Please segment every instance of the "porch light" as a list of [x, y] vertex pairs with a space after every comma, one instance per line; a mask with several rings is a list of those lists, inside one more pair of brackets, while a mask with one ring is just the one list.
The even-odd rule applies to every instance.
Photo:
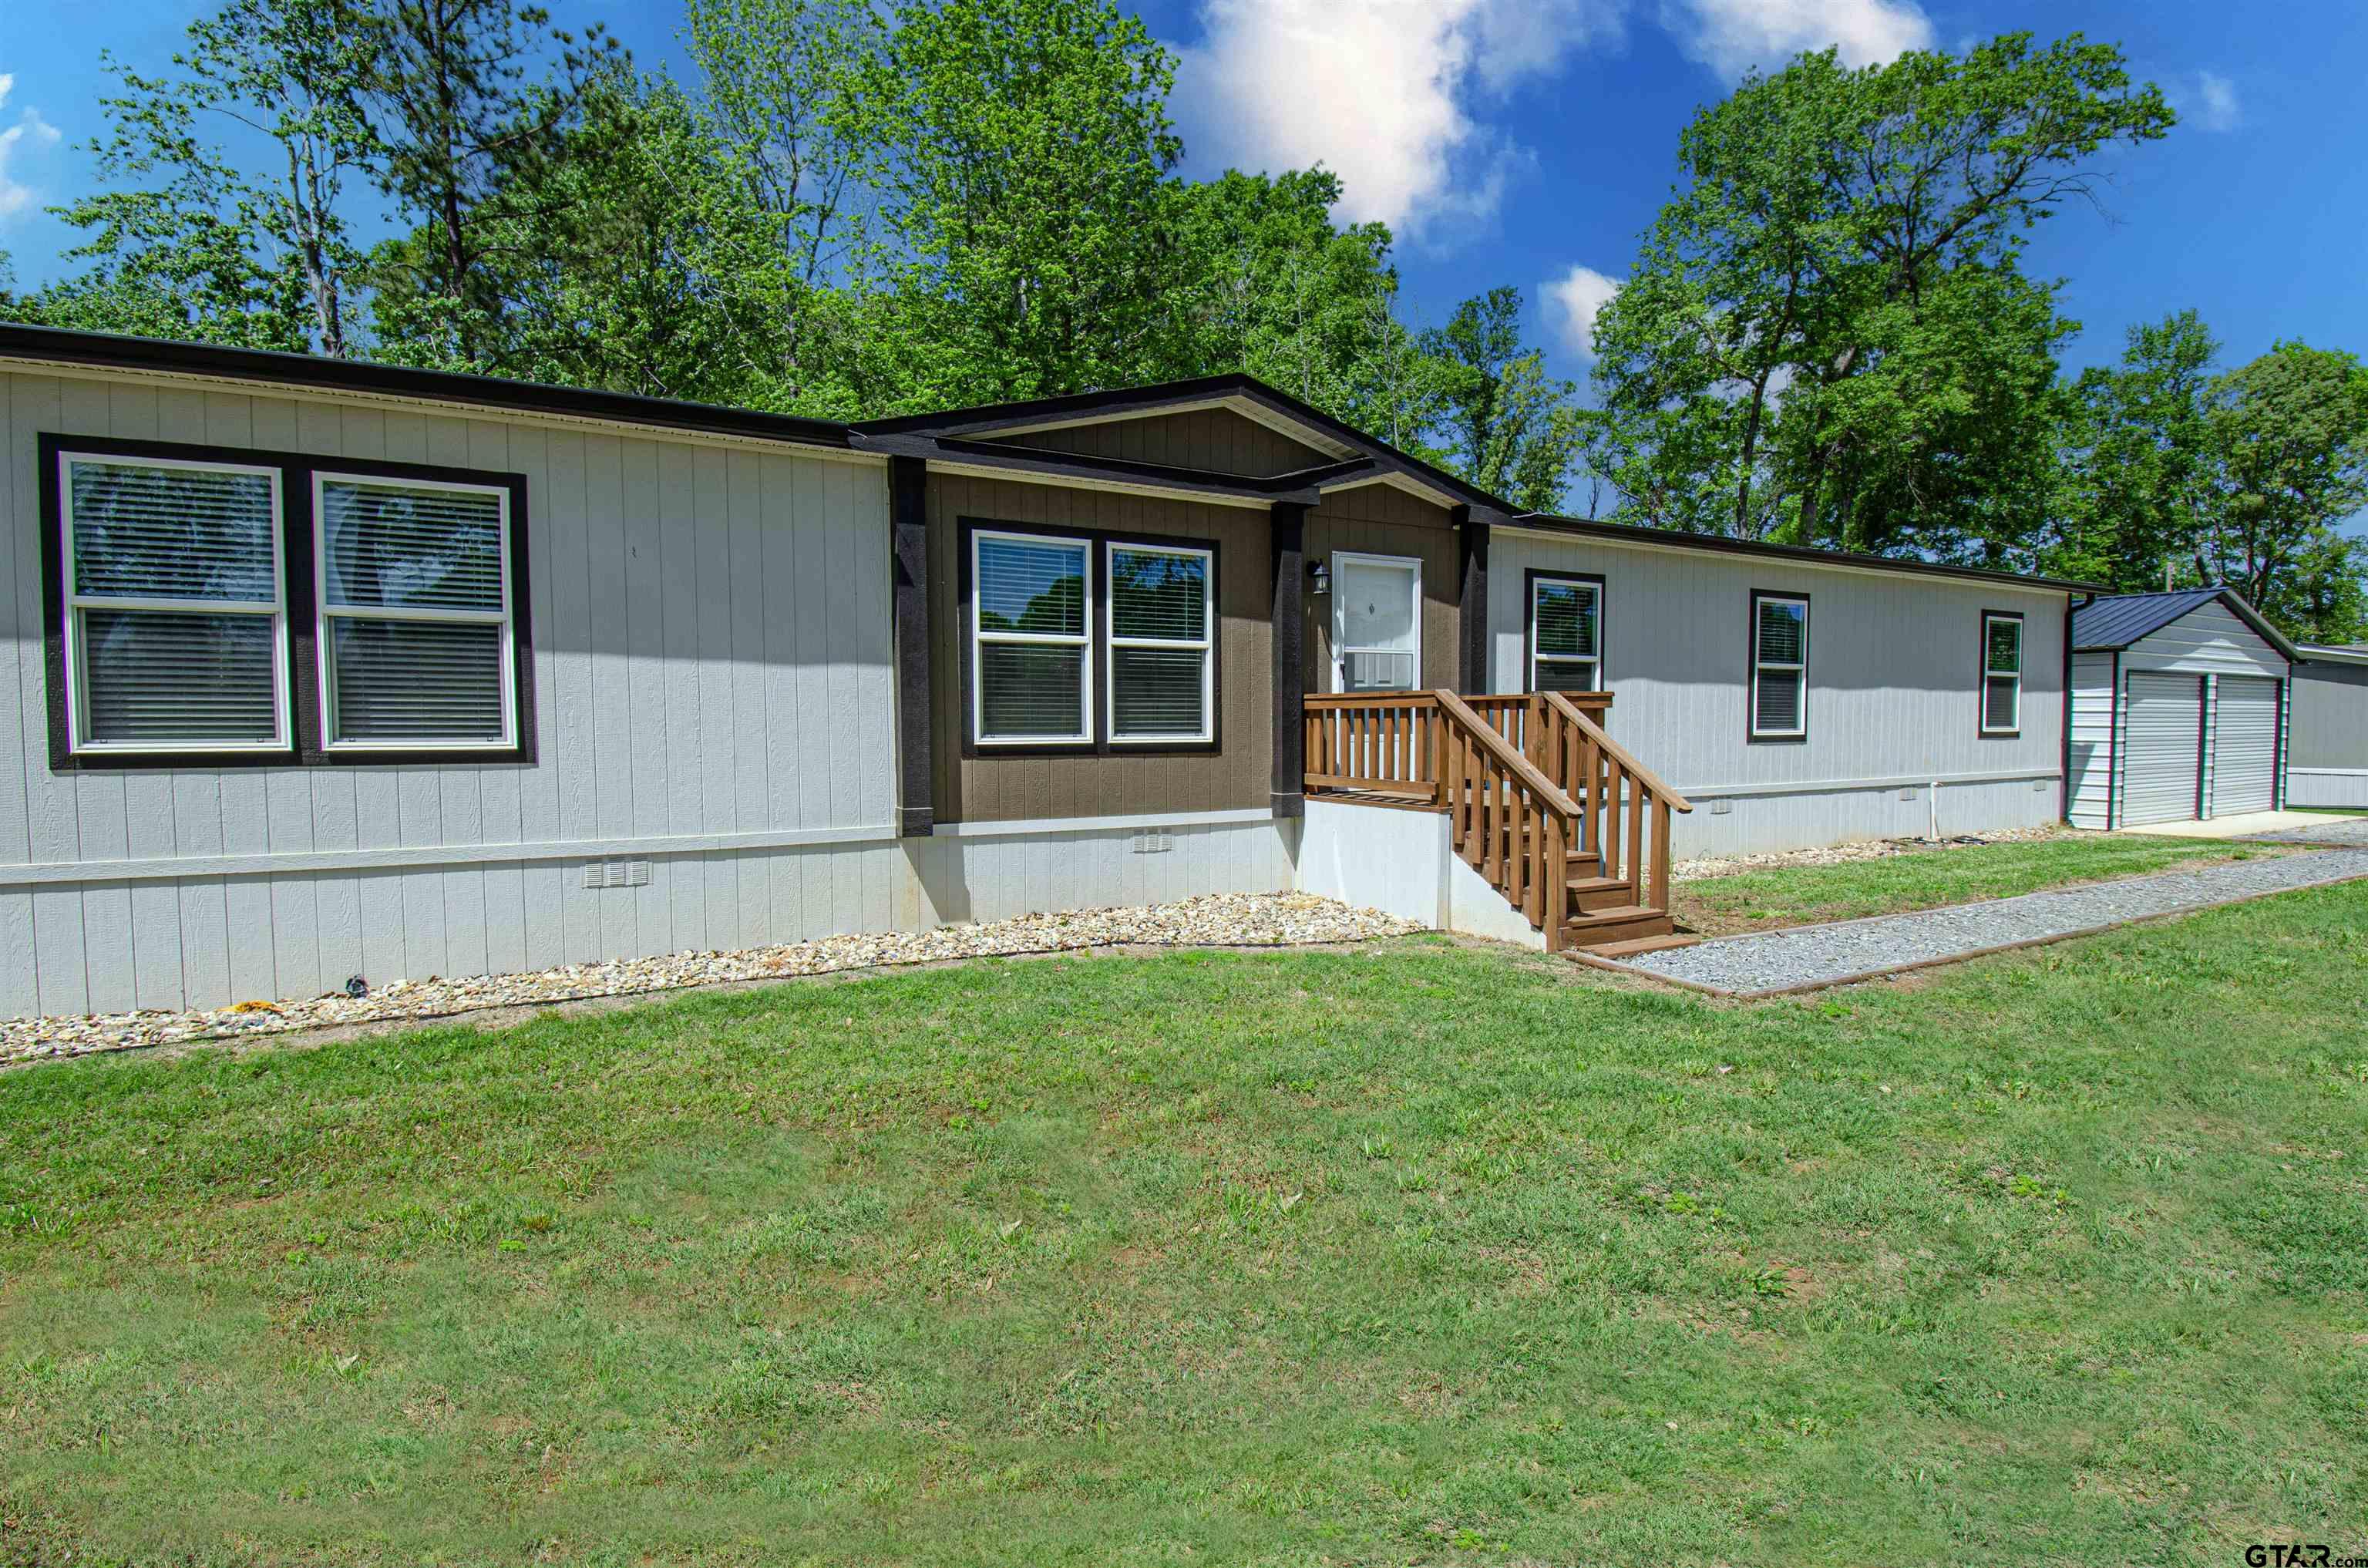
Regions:
[[1329, 594], [1331, 584], [1328, 562], [1320, 558], [1309, 564], [1307, 570], [1311, 594], [1321, 597]]

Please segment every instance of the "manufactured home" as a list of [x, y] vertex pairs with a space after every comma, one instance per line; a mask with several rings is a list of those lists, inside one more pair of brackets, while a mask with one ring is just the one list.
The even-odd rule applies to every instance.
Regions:
[[1668, 868], [1678, 856], [2050, 822], [2064, 814], [2073, 583], [1535, 517], [1244, 376], [851, 425], [347, 361], [0, 325], [0, 516], [7, 530], [0, 687], [17, 705], [0, 756], [0, 1013], [74, 1014], [313, 994], [347, 982], [494, 972], [1235, 891], [1316, 890], [1554, 949], [1666, 942]]
[[2294, 807], [2368, 810], [2368, 645], [2337, 646], [2297, 644], [2300, 657], [2292, 666], [2288, 788], [2288, 803]]

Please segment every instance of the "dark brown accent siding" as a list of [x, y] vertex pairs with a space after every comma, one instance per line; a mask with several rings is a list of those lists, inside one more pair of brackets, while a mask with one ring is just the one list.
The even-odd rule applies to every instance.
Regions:
[[[1307, 561], [1327, 561], [1336, 550], [1420, 559], [1425, 609], [1422, 632], [1423, 683], [1426, 687], [1458, 687], [1462, 676], [1461, 545], [1451, 510], [1387, 484], [1371, 484], [1329, 494], [1307, 517], [1304, 546]], [[1305, 689], [1319, 692], [1332, 689], [1332, 607], [1329, 599], [1305, 598]]]
[[1459, 608], [1462, 632], [1457, 689], [1465, 695], [1486, 692], [1489, 663], [1488, 589], [1487, 583], [1489, 531], [1486, 521], [1474, 522], [1469, 506], [1458, 506], [1452, 510], [1452, 524], [1458, 535], [1460, 560]]
[[[1271, 560], [1268, 510], [932, 472], [927, 482], [934, 821], [941, 823], [1008, 821], [1265, 808], [1269, 802], [1271, 759]], [[1217, 749], [1184, 753], [1031, 756], [963, 755], [964, 717], [971, 696], [962, 680], [962, 540], [963, 521], [1026, 528], [1030, 526], [1217, 541]]]
[[1264, 477], [1293, 472], [1332, 461], [1336, 459], [1228, 409], [1211, 408], [1134, 417], [997, 437], [1007, 443], [1044, 450], [1155, 463], [1219, 472]]
[[899, 833], [906, 836], [928, 836], [933, 825], [932, 701], [930, 617], [926, 464], [921, 459], [899, 456], [890, 460], [890, 503], [894, 569], [894, 597], [899, 760]]
[[1304, 593], [1305, 505], [1279, 502], [1271, 511], [1271, 662], [1272, 678], [1271, 798], [1278, 817], [1304, 817], [1304, 615], [1295, 609]]

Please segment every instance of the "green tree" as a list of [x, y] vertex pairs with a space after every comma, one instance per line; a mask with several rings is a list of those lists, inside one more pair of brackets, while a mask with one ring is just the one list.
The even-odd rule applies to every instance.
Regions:
[[[102, 177], [125, 187], [91, 194], [57, 211], [91, 237], [69, 255], [95, 262], [92, 273], [44, 293], [42, 308], [54, 316], [97, 326], [347, 355], [353, 276], [359, 258], [343, 209], [345, 184], [376, 151], [358, 97], [371, 55], [369, 28], [348, 0], [233, 0], [217, 15], [194, 21], [169, 74], [147, 76], [113, 62], [124, 91], [103, 101], [110, 133], [94, 146]], [[214, 131], [253, 139], [264, 153], [255, 172], [233, 164]]]
[[747, 166], [671, 82], [619, 69], [589, 85], [584, 106], [583, 147], [545, 161], [533, 173], [542, 187], [487, 223], [480, 284], [501, 298], [500, 332], [480, 348], [486, 368], [520, 379], [788, 411], [802, 408], [812, 391], [798, 379], [792, 335], [804, 325], [810, 301], [782, 243], [784, 218], [751, 199]]
[[373, 253], [374, 321], [382, 357], [457, 369], [481, 369], [498, 355], [505, 302], [488, 262], [516, 257], [519, 242], [545, 232], [554, 216], [547, 209], [569, 185], [552, 167], [558, 158], [587, 153], [584, 111], [587, 94], [622, 62], [622, 51], [598, 23], [578, 37], [552, 26], [546, 10], [512, 0], [377, 0], [367, 28], [374, 60], [368, 97], [380, 146], [373, 171], [382, 189], [400, 203], [411, 228]]
[[903, 0], [888, 46], [864, 85], [882, 119], [878, 189], [884, 244], [880, 276], [862, 279], [861, 381], [866, 406], [899, 409], [1023, 398], [1135, 381], [1160, 360], [1164, 295], [1174, 278], [1174, 190], [1167, 177], [1181, 149], [1164, 111], [1175, 62], [1138, 19], [1098, 0]]
[[1701, 112], [1680, 139], [1681, 187], [1648, 233], [1629, 282], [1598, 320], [1596, 378], [1604, 405], [1588, 424], [1589, 466], [1618, 492], [1624, 514], [1661, 526], [1945, 555], [2018, 558], [2034, 545], [2051, 485], [2053, 355], [2073, 327], [2055, 312], [2053, 286], [2023, 278], [2018, 265], [2029, 231], [2069, 202], [2095, 196], [2094, 155], [2108, 145], [2158, 138], [2173, 119], [2157, 88], [2132, 86], [2117, 50], [2073, 37], [2040, 50], [2016, 33], [1957, 54], [1911, 52], [1886, 65], [1847, 71], [1833, 51], [1805, 55], [1776, 75], [1749, 77], [1727, 101]]
[[1580, 442], [1573, 384], [1546, 375], [1542, 351], [1525, 346], [1521, 330], [1522, 296], [1517, 288], [1501, 287], [1461, 303], [1445, 325], [1421, 335], [1422, 350], [1440, 365], [1443, 402], [1438, 415], [1450, 466], [1469, 481], [1526, 510], [1554, 512], [1562, 505]]
[[2120, 365], [2086, 369], [2070, 388], [2065, 403], [2059, 533], [2043, 559], [2050, 571], [2135, 592], [2161, 585], [2167, 560], [2195, 561], [2199, 544], [2219, 528], [2225, 494], [2210, 417], [2219, 345], [2193, 309], [2130, 328]]
[[1269, 176], [1229, 171], [1215, 180], [1179, 187], [1175, 200], [1176, 277], [1166, 305], [1172, 317], [1155, 373], [1160, 380], [1244, 370], [1332, 415], [1410, 451], [1426, 451], [1426, 434], [1440, 409], [1441, 376], [1396, 312], [1401, 283], [1391, 259], [1392, 235], [1378, 222], [1337, 227], [1329, 214], [1343, 194], [1338, 176], [1320, 168]]
[[[842, 300], [837, 286], [864, 279], [876, 270], [878, 223], [871, 187], [882, 155], [882, 117], [868, 92], [889, 39], [882, 15], [866, 0], [689, 0], [687, 42], [704, 82], [699, 110], [706, 133], [728, 159], [757, 222], [775, 236], [778, 257], [745, 256], [746, 279], [780, 316], [766, 344], [774, 359], [775, 402], [816, 411], [837, 404], [845, 395]], [[700, 205], [714, 222], [726, 224], [719, 193], [703, 193]]]
[[2200, 533], [2195, 564], [2206, 580], [2234, 585], [2289, 633], [2315, 639], [2344, 639], [2357, 631], [2362, 551], [2337, 532], [2339, 525], [2368, 506], [2368, 369], [2352, 355], [2283, 340], [2260, 357], [2217, 380], [2209, 415], [2213, 441], [2225, 472], [2226, 506], [2217, 526]]

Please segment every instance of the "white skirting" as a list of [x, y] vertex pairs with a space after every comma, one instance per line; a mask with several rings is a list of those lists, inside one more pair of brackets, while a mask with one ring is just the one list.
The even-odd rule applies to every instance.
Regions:
[[262, 871], [208, 864], [197, 874], [90, 878], [0, 884], [0, 1017], [226, 1006], [233, 1001], [318, 995], [359, 973], [375, 986], [398, 979], [529, 971], [575, 962], [758, 947], [848, 933], [917, 929], [1045, 911], [1161, 903], [1212, 892], [1284, 892], [1292, 887], [1292, 825], [1261, 812], [1144, 825], [1081, 824], [1018, 833], [731, 846], [667, 854], [646, 842], [598, 845], [629, 859], [541, 858], [533, 847], [409, 851], [431, 864], [307, 865]]
[[1749, 787], [1727, 787], [1693, 800], [1694, 811], [1673, 819], [1673, 852], [1678, 858], [1775, 852], [1854, 841], [1925, 835], [1936, 827], [1941, 835], [2044, 825], [2060, 821], [2061, 799], [2058, 777], [2050, 775], [1933, 781], [1889, 780], [1834, 783], [1804, 790], [1795, 786], [1772, 787], [1765, 793], [1740, 792]]
[[2355, 808], [2368, 810], [2368, 769], [2290, 767], [2286, 804], [2300, 808]]
[[1306, 803], [1298, 869], [1298, 889], [1375, 910], [1430, 926], [1543, 949], [1543, 937], [1450, 846], [1448, 818], [1444, 814], [1311, 799]]

